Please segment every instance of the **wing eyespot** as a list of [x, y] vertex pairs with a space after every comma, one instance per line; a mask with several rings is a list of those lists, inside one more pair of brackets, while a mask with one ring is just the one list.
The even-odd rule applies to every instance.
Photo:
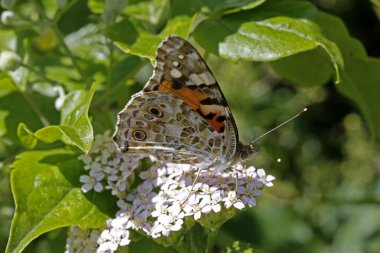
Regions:
[[133, 133], [133, 138], [138, 141], [141, 141], [145, 140], [147, 136], [145, 132], [141, 130], [135, 130]]
[[150, 107], [148, 111], [149, 111], [150, 114], [156, 117], [162, 117], [163, 114], [162, 111], [155, 107]]

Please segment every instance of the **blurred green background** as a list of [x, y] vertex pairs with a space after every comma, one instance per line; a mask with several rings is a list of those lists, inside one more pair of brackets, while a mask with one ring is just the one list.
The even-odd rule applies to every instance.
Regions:
[[[375, 253], [380, 251], [380, 154], [377, 142], [372, 138], [367, 126], [355, 104], [338, 93], [335, 84], [331, 82], [322, 87], [302, 88], [291, 84], [277, 75], [268, 64], [242, 62], [234, 64], [222, 59], [209, 55], [206, 60], [218, 80], [231, 108], [238, 126], [241, 139], [247, 142], [269, 130], [307, 106], [309, 110], [298, 119], [260, 140], [257, 144], [261, 151], [249, 162], [256, 167], [264, 169], [276, 177], [275, 186], [258, 199], [257, 207], [241, 213], [223, 226], [217, 242], [220, 247], [230, 245], [237, 240], [250, 243], [261, 252], [362, 252]], [[380, 57], [380, 14], [378, 1], [350, 0], [316, 0], [311, 2], [322, 10], [341, 17], [352, 35], [360, 40], [366, 49], [369, 56]], [[9, 232], [10, 224], [14, 209], [9, 180], [10, 166], [2, 166], [12, 158], [9, 154], [20, 152], [22, 147], [14, 147], [2, 142], [0, 148], [0, 241], [0, 252], [4, 252]], [[66, 229], [62, 229], [50, 233], [34, 241], [25, 252], [63, 252]], [[75, 19], [68, 17], [63, 18], [60, 26], [65, 33], [71, 33], [79, 23], [87, 22], [91, 17], [83, 0], [76, 3], [77, 15]], [[144, 62], [145, 66], [137, 73], [137, 77], [129, 88], [129, 95], [140, 89], [151, 74], [152, 70], [149, 62]], [[110, 107], [114, 116], [121, 107], [116, 103]], [[100, 128], [101, 122], [95, 122], [95, 130], [100, 132]], [[46, 103], [52, 106], [53, 98]], [[2, 100], [0, 105], [11, 102]], [[129, 99], [125, 94], [125, 102]]]

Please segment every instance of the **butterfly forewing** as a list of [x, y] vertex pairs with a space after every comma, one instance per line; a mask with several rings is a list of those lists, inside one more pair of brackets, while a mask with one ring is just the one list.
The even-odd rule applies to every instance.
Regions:
[[216, 162], [221, 164], [232, 162], [236, 157], [239, 151], [238, 135], [235, 123], [226, 101], [214, 77], [206, 64], [194, 47], [188, 41], [176, 36], [169, 36], [159, 46], [156, 53], [156, 61], [153, 74], [142, 91], [136, 94], [119, 114], [117, 127], [114, 137], [115, 141], [121, 150], [153, 154], [166, 161], [201, 165], [208, 165]]

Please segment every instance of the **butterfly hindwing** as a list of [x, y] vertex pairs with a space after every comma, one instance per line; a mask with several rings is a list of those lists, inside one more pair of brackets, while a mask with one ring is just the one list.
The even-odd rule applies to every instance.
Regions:
[[169, 162], [177, 162], [198, 164], [202, 163], [207, 164], [212, 164], [209, 154], [214, 153], [222, 153], [222, 141], [221, 137], [199, 114], [195, 112], [184, 102], [174, 97], [170, 94], [158, 92], [140, 92], [135, 95], [126, 106], [124, 110], [119, 113], [119, 118], [115, 140], [119, 146], [132, 153], [140, 153], [151, 154]]
[[134, 95], [123, 110], [118, 115], [118, 121], [114, 139], [121, 150], [139, 154], [153, 154], [163, 161], [198, 165], [202, 167], [219, 164], [223, 168], [239, 160], [248, 158], [254, 151], [251, 146], [242, 144], [238, 140], [238, 132], [231, 112], [217, 82], [207, 65], [194, 47], [187, 41], [179, 37], [170, 35], [159, 46], [156, 53], [156, 60], [153, 74], [142, 91]]

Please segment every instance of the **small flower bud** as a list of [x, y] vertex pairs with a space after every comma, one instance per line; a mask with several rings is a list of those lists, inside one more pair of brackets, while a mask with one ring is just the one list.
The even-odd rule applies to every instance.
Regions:
[[5, 25], [12, 25], [16, 19], [16, 16], [14, 12], [12, 11], [6, 10], [1, 13], [1, 19], [0, 17], [1, 22]]
[[17, 54], [11, 51], [4, 51], [0, 53], [0, 69], [7, 71], [11, 71], [15, 70], [20, 66], [21, 60], [20, 56]]

